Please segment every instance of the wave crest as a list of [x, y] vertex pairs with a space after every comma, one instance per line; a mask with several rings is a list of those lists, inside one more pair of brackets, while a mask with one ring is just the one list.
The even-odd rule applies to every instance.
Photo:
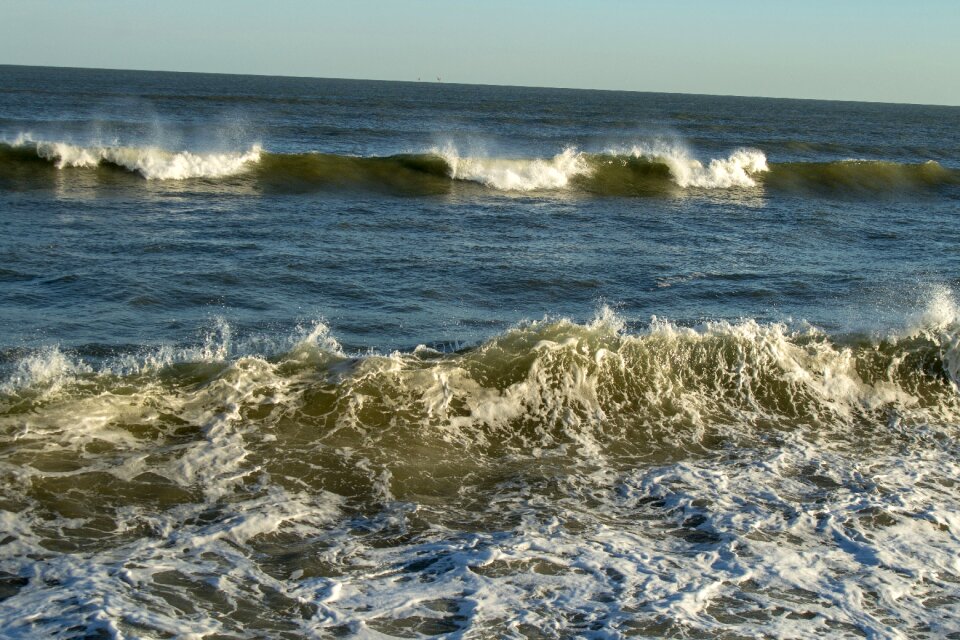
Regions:
[[460, 156], [454, 148], [448, 147], [435, 153], [446, 161], [449, 167], [449, 174], [452, 179], [475, 182], [502, 191], [531, 191], [564, 189], [570, 186], [572, 178], [590, 175], [593, 171], [588, 155], [571, 148], [566, 149], [552, 158], [516, 159], [471, 157]]
[[705, 163], [693, 158], [683, 147], [661, 145], [649, 147], [635, 146], [627, 150], [612, 150], [602, 154], [591, 154], [569, 147], [551, 158], [513, 159], [460, 156], [452, 146], [435, 152], [450, 166], [449, 175], [455, 180], [471, 181], [502, 191], [530, 191], [574, 189], [601, 194], [621, 195], [631, 192], [664, 189], [667, 181], [681, 188], [720, 189], [757, 186], [754, 176], [768, 170], [765, 154], [755, 149], [738, 149], [726, 158], [714, 158]]
[[21, 135], [10, 146], [15, 149], [21, 148], [35, 151], [38, 157], [51, 162], [59, 169], [68, 167], [93, 168], [105, 163], [137, 173], [150, 180], [181, 180], [195, 178], [219, 178], [234, 175], [248, 169], [250, 164], [260, 161], [261, 147], [255, 146], [245, 152], [231, 153], [196, 153], [188, 151], [173, 152], [156, 147], [139, 147], [103, 145], [81, 146], [68, 143], [36, 140]]
[[344, 353], [322, 322], [287, 339], [285, 350], [272, 355], [230, 344], [230, 330], [219, 324], [203, 345], [174, 354], [168, 351], [146, 357], [139, 366], [125, 360], [106, 365], [97, 374], [88, 364], [72, 361], [57, 350], [24, 357], [0, 392], [8, 396], [45, 398], [69, 381], [64, 393], [85, 395], [132, 384], [149, 386], [169, 378], [171, 366], [188, 385], [174, 394], [192, 394], [209, 380], [228, 375], [249, 358], [271, 362], [272, 387], [299, 387], [322, 404], [298, 406], [308, 423], [318, 414], [342, 428], [374, 431], [399, 420], [405, 430], [446, 428], [445, 438], [460, 441], [463, 446], [545, 447], [573, 441], [588, 449], [642, 448], [705, 438], [708, 430], [732, 429], [731, 437], [749, 437], [753, 427], [762, 424], [790, 430], [813, 424], [849, 436], [851, 427], [887, 422], [891, 412], [903, 421], [954, 421], [960, 413], [957, 394], [960, 330], [954, 319], [944, 323], [935, 300], [931, 319], [918, 328], [880, 340], [860, 338], [838, 340], [811, 329], [795, 331], [781, 324], [715, 322], [688, 329], [654, 317], [646, 331], [628, 333], [621, 318], [606, 309], [588, 324], [566, 320], [533, 322], [510, 330], [470, 350], [444, 354], [422, 347], [407, 353], [353, 356]]
[[757, 185], [756, 175], [769, 171], [766, 157], [761, 150], [746, 148], [738, 149], [725, 158], [712, 158], [705, 165], [699, 160], [690, 156], [689, 152], [678, 146], [664, 146], [633, 146], [628, 153], [631, 157], [647, 159], [665, 164], [669, 168], [673, 181], [682, 188], [691, 187], [709, 189], [723, 189], [735, 187], [753, 187]]
[[943, 166], [934, 161], [917, 164], [859, 160], [771, 163], [759, 149], [739, 148], [724, 157], [698, 160], [684, 146], [659, 143], [610, 149], [602, 153], [589, 153], [571, 146], [551, 157], [517, 158], [462, 155], [452, 144], [423, 153], [411, 153], [380, 157], [349, 156], [324, 153], [279, 154], [263, 151], [259, 146], [233, 153], [202, 153], [146, 147], [98, 145], [80, 146], [65, 142], [34, 140], [24, 134], [11, 143], [0, 143], [0, 183], [13, 185], [49, 185], [49, 164], [59, 169], [116, 167], [154, 181], [179, 181], [189, 179], [217, 180], [218, 188], [260, 189], [265, 191], [298, 192], [333, 189], [373, 190], [406, 195], [431, 195], [474, 187], [509, 193], [553, 193], [610, 196], [658, 196], [690, 191], [758, 189], [838, 196], [853, 196], [927, 192], [960, 184], [960, 171]]

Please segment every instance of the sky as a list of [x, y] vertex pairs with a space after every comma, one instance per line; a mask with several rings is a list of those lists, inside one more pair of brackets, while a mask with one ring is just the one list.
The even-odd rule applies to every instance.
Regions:
[[426, 80], [451, 82], [960, 105], [960, 0], [713, 0], [261, 0], [0, 0], [0, 64], [42, 65], [399, 80]]

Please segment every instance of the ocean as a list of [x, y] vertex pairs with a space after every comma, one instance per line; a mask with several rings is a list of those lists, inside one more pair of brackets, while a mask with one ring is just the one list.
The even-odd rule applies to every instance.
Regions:
[[960, 107], [396, 82], [0, 66], [0, 636], [12, 638], [960, 638]]

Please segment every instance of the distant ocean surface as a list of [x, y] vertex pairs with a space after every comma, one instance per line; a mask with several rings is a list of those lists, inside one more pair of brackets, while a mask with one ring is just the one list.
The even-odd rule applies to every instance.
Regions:
[[0, 638], [210, 638], [960, 638], [960, 108], [621, 92], [0, 66]]

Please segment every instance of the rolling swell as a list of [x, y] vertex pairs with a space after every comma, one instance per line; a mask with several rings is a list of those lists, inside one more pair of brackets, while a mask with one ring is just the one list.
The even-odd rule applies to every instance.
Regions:
[[215, 185], [221, 189], [252, 188], [272, 192], [306, 192], [342, 189], [380, 191], [412, 196], [444, 193], [473, 186], [497, 191], [540, 193], [558, 192], [602, 196], [663, 196], [689, 191], [725, 189], [758, 189], [838, 196], [932, 192], [960, 185], [960, 172], [933, 161], [912, 164], [867, 160], [769, 163], [761, 151], [741, 148], [724, 158], [714, 158], [705, 163], [693, 158], [682, 148], [657, 146], [590, 154], [570, 148], [552, 157], [528, 159], [462, 156], [453, 148], [373, 158], [320, 153], [284, 154], [269, 153], [256, 146], [242, 152], [218, 153], [173, 152], [153, 147], [81, 146], [66, 143], [19, 139], [12, 143], [0, 143], [0, 185], [10, 189], [47, 188], [63, 179], [62, 170], [86, 170], [98, 185], [134, 185], [123, 176], [160, 182], [181, 181]]
[[770, 173], [763, 178], [764, 186], [772, 189], [787, 190], [801, 190], [839, 194], [878, 193], [890, 193], [934, 190], [943, 187], [960, 185], [960, 171], [944, 167], [934, 160], [915, 164], [862, 160], [846, 160], [834, 162], [785, 163], [772, 165]]
[[316, 153], [304, 154], [264, 154], [260, 163], [251, 168], [249, 177], [265, 189], [283, 191], [309, 191], [336, 188], [382, 190], [411, 195], [425, 195], [447, 192], [450, 187], [450, 168], [443, 158], [429, 154], [408, 154], [385, 157], [358, 157]]

